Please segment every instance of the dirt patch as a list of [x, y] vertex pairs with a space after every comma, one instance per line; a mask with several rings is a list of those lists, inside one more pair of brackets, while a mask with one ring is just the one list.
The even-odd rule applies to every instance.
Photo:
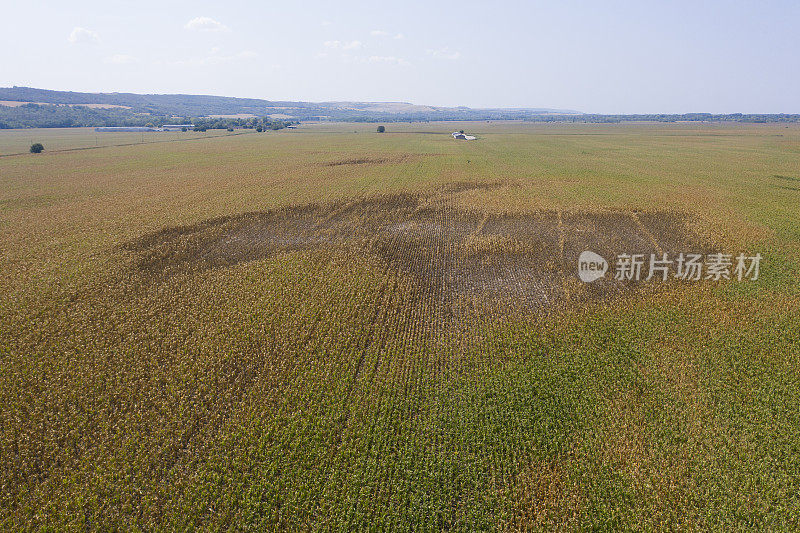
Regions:
[[412, 277], [442, 305], [473, 297], [538, 309], [562, 302], [602, 298], [640, 287], [645, 284], [616, 282], [610, 275], [589, 285], [577, 281], [577, 258], [583, 250], [592, 250], [611, 261], [619, 253], [659, 254], [665, 251], [698, 251], [705, 248], [681, 214], [669, 212], [635, 213], [623, 211], [587, 212], [541, 211], [524, 215], [487, 215], [454, 207], [448, 200], [466, 186], [457, 184], [430, 194], [398, 194], [361, 198], [353, 201], [299, 206], [209, 220], [195, 225], [169, 228], [126, 244], [123, 248], [133, 253], [136, 271], [157, 279], [180, 272], [222, 268], [288, 251], [323, 249], [341, 249], [379, 259], [389, 268]]
[[478, 191], [495, 190], [508, 185], [507, 183], [497, 182], [486, 182], [456, 181], [445, 184], [439, 188], [439, 193], [458, 193], [470, 191]]
[[347, 158], [339, 159], [322, 163], [322, 166], [330, 167], [343, 166], [374, 165], [403, 163], [409, 161], [414, 157], [410, 154], [388, 154], [386, 155], [369, 155]]

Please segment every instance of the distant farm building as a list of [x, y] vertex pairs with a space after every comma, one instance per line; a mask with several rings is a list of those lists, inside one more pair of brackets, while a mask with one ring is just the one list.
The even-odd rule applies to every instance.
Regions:
[[190, 130], [195, 127], [191, 124], [174, 124], [170, 125], [165, 125], [160, 128], [152, 127], [135, 127], [131, 126], [119, 127], [96, 127], [95, 132], [104, 132], [108, 133], [115, 132], [151, 132], [174, 131], [182, 131], [183, 129]]
[[469, 140], [474, 140], [477, 138], [474, 136], [464, 134], [466, 133], [460, 132], [453, 132], [452, 135], [454, 139]]
[[97, 132], [151, 132], [159, 131], [158, 129], [151, 127], [96, 127], [95, 130]]
[[181, 131], [184, 127], [188, 130], [195, 128], [193, 124], [166, 124], [162, 126], [163, 131]]

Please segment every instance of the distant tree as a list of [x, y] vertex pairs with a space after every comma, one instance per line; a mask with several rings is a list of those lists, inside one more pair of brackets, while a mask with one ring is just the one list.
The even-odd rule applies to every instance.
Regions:
[[181, 130], [183, 132], [187, 132], [188, 128], [187, 130], [187, 127], [182, 127]]
[[385, 126], [381, 125], [382, 126], [378, 126], [377, 131], [379, 133], [384, 133], [385, 131]]
[[35, 143], [31, 145], [30, 150], [31, 153], [41, 153], [44, 149], [42, 144], [40, 143]]
[[257, 133], [258, 132], [262, 132], [263, 130], [262, 126], [260, 125], [259, 124], [256, 128]]

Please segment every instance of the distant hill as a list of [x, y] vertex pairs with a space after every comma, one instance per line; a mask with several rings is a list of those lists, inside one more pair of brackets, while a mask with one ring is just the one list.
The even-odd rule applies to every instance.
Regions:
[[283, 101], [202, 95], [66, 92], [15, 86], [0, 89], [0, 128], [115, 126], [143, 126], [147, 124], [188, 123], [210, 128], [238, 127], [255, 127], [256, 122], [268, 127], [276, 121], [341, 121], [364, 122], [509, 120], [544, 122], [598, 122], [647, 121], [676, 122], [680, 121], [799, 122], [800, 115], [780, 114], [765, 115], [736, 113], [723, 115], [703, 113], [672, 114], [620, 115], [587, 114], [571, 110], [540, 108], [490, 108], [442, 107], [419, 105], [403, 102], [315, 102]]
[[[33, 114], [31, 105], [85, 107], [96, 111], [84, 118], [98, 122], [103, 117], [115, 123], [126, 117], [135, 122], [137, 115], [147, 114], [156, 117], [178, 117], [259, 116], [274, 116], [299, 120], [364, 121], [393, 121], [523, 119], [534, 116], [558, 114], [578, 115], [577, 111], [539, 108], [531, 109], [475, 109], [463, 107], [452, 108], [419, 105], [403, 102], [316, 102], [284, 101], [202, 95], [168, 94], [98, 93], [67, 92], [16, 86], [9, 88], [0, 88], [0, 121], [10, 107], [17, 108], [16, 115]], [[68, 121], [75, 120], [79, 112], [73, 109], [48, 110], [53, 115], [60, 115]], [[106, 122], [88, 125], [110, 125]]]

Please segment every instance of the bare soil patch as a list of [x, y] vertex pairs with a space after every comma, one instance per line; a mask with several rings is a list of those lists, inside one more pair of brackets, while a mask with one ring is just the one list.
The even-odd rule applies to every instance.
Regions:
[[410, 160], [415, 157], [410, 154], [402, 154], [372, 155], [367, 155], [355, 157], [339, 159], [322, 163], [322, 166], [331, 167], [342, 166], [375, 165], [397, 163], [402, 163]]
[[149, 277], [160, 278], [178, 273], [228, 267], [241, 262], [262, 259], [281, 252], [322, 249], [340, 249], [379, 259], [389, 268], [414, 278], [442, 304], [473, 296], [503, 303], [512, 302], [531, 309], [545, 308], [560, 302], [599, 299], [635, 289], [645, 283], [615, 281], [611, 275], [587, 285], [577, 280], [577, 263], [580, 252], [591, 249], [611, 262], [619, 253], [658, 254], [665, 252], [697, 252], [708, 248], [691, 229], [685, 216], [675, 212], [583, 211], [539, 211], [528, 214], [486, 215], [454, 207], [449, 201], [451, 195], [466, 189], [466, 184], [455, 184], [431, 194], [397, 194], [360, 198], [352, 201], [298, 206], [213, 219], [189, 226], [168, 228], [124, 245], [124, 249], [134, 254], [135, 270]]

